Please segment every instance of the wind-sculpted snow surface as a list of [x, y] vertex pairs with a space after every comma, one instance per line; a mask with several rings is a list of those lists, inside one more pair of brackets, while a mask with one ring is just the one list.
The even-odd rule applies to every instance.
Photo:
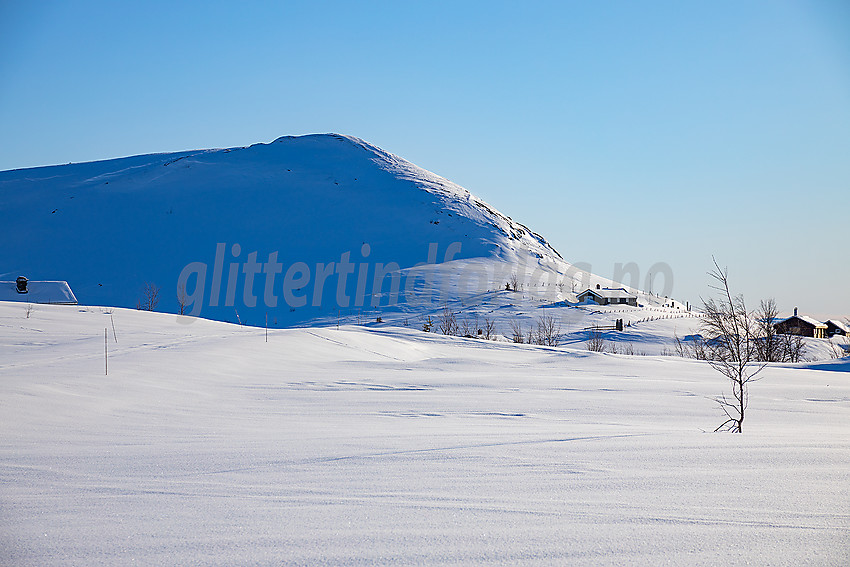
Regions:
[[[38, 305], [28, 314], [22, 304], [0, 303], [0, 565], [371, 565], [375, 564], [554, 565], [848, 565], [850, 533], [850, 385], [843, 363], [812, 369], [790, 365], [770, 366], [750, 390], [749, 430], [743, 435], [711, 434], [720, 416], [712, 398], [725, 387], [724, 379], [702, 362], [666, 357], [634, 357], [439, 336], [401, 328], [326, 327], [269, 331], [209, 321], [180, 326], [172, 315], [123, 310]], [[104, 364], [104, 331], [108, 340], [108, 376]]]

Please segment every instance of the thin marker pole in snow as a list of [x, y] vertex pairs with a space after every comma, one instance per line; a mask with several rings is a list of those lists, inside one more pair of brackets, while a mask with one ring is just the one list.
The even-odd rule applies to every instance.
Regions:
[[106, 327], [104, 330], [104, 351], [105, 371], [105, 375], [108, 375], [108, 330]]
[[267, 344], [268, 340], [268, 315], [266, 312], [265, 319], [265, 341]]
[[117, 342], [117, 334], [115, 329], [114, 320], [112, 315], [110, 312], [110, 317], [113, 330], [114, 340], [116, 344]]

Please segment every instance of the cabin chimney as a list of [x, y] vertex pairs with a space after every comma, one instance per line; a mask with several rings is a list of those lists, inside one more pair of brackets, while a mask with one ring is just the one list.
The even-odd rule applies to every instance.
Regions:
[[798, 309], [796, 306], [794, 309], [794, 317], [797, 317], [798, 315]]

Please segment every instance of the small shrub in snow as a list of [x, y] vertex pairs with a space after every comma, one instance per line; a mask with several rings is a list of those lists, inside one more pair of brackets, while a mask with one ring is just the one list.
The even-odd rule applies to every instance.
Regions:
[[560, 322], [550, 315], [546, 315], [537, 320], [536, 327], [536, 344], [547, 346], [558, 346], [560, 343], [560, 337], [561, 327]]
[[477, 320], [474, 322], [465, 319], [460, 322], [460, 334], [465, 337], [474, 337], [478, 334], [480, 330], [478, 329]]
[[496, 330], [496, 325], [494, 320], [486, 317], [485, 316], [483, 324], [482, 329], [480, 329], [482, 337], [486, 340], [495, 340], [497, 335]]
[[137, 309], [139, 310], [154, 311], [158, 304], [159, 288], [154, 284], [150, 282], [145, 282], [142, 289], [142, 293], [141, 297], [137, 303]]
[[594, 352], [605, 352], [606, 342], [602, 332], [597, 329], [592, 329], [589, 334], [586, 344], [588, 350]]
[[510, 320], [510, 324], [512, 336], [512, 340], [514, 343], [521, 344], [525, 342], [525, 336], [522, 324], [520, 320], [515, 318]]
[[447, 335], [454, 336], [458, 335], [459, 329], [455, 312], [447, 305], [446, 305], [442, 311], [438, 319], [438, 329], [442, 334]]
[[188, 306], [188, 297], [185, 291], [185, 286], [180, 285], [178, 288], [177, 294], [178, 310], [178, 315], [185, 315], [187, 304]]

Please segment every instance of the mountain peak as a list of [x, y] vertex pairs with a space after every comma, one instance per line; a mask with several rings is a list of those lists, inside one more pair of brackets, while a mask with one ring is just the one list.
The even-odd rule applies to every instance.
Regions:
[[[339, 134], [314, 134], [303, 136], [282, 136], [271, 143], [235, 148], [148, 155], [64, 166], [59, 176], [54, 167], [0, 172], [0, 219], [10, 235], [6, 268], [35, 279], [66, 279], [81, 303], [135, 307], [146, 281], [162, 288], [160, 310], [179, 311], [178, 295], [203, 286], [203, 317], [256, 321], [267, 312], [291, 323], [306, 319], [323, 310], [338, 308], [343, 298], [351, 305], [370, 303], [362, 294], [384, 295], [382, 269], [391, 284], [390, 269], [402, 273], [418, 264], [465, 260], [497, 266], [525, 265], [560, 273], [569, 266], [544, 239], [452, 182], [358, 138]], [[358, 274], [345, 274], [349, 261], [369, 279], [367, 286]], [[283, 285], [306, 282], [284, 298]], [[187, 265], [192, 279], [185, 280]]]

